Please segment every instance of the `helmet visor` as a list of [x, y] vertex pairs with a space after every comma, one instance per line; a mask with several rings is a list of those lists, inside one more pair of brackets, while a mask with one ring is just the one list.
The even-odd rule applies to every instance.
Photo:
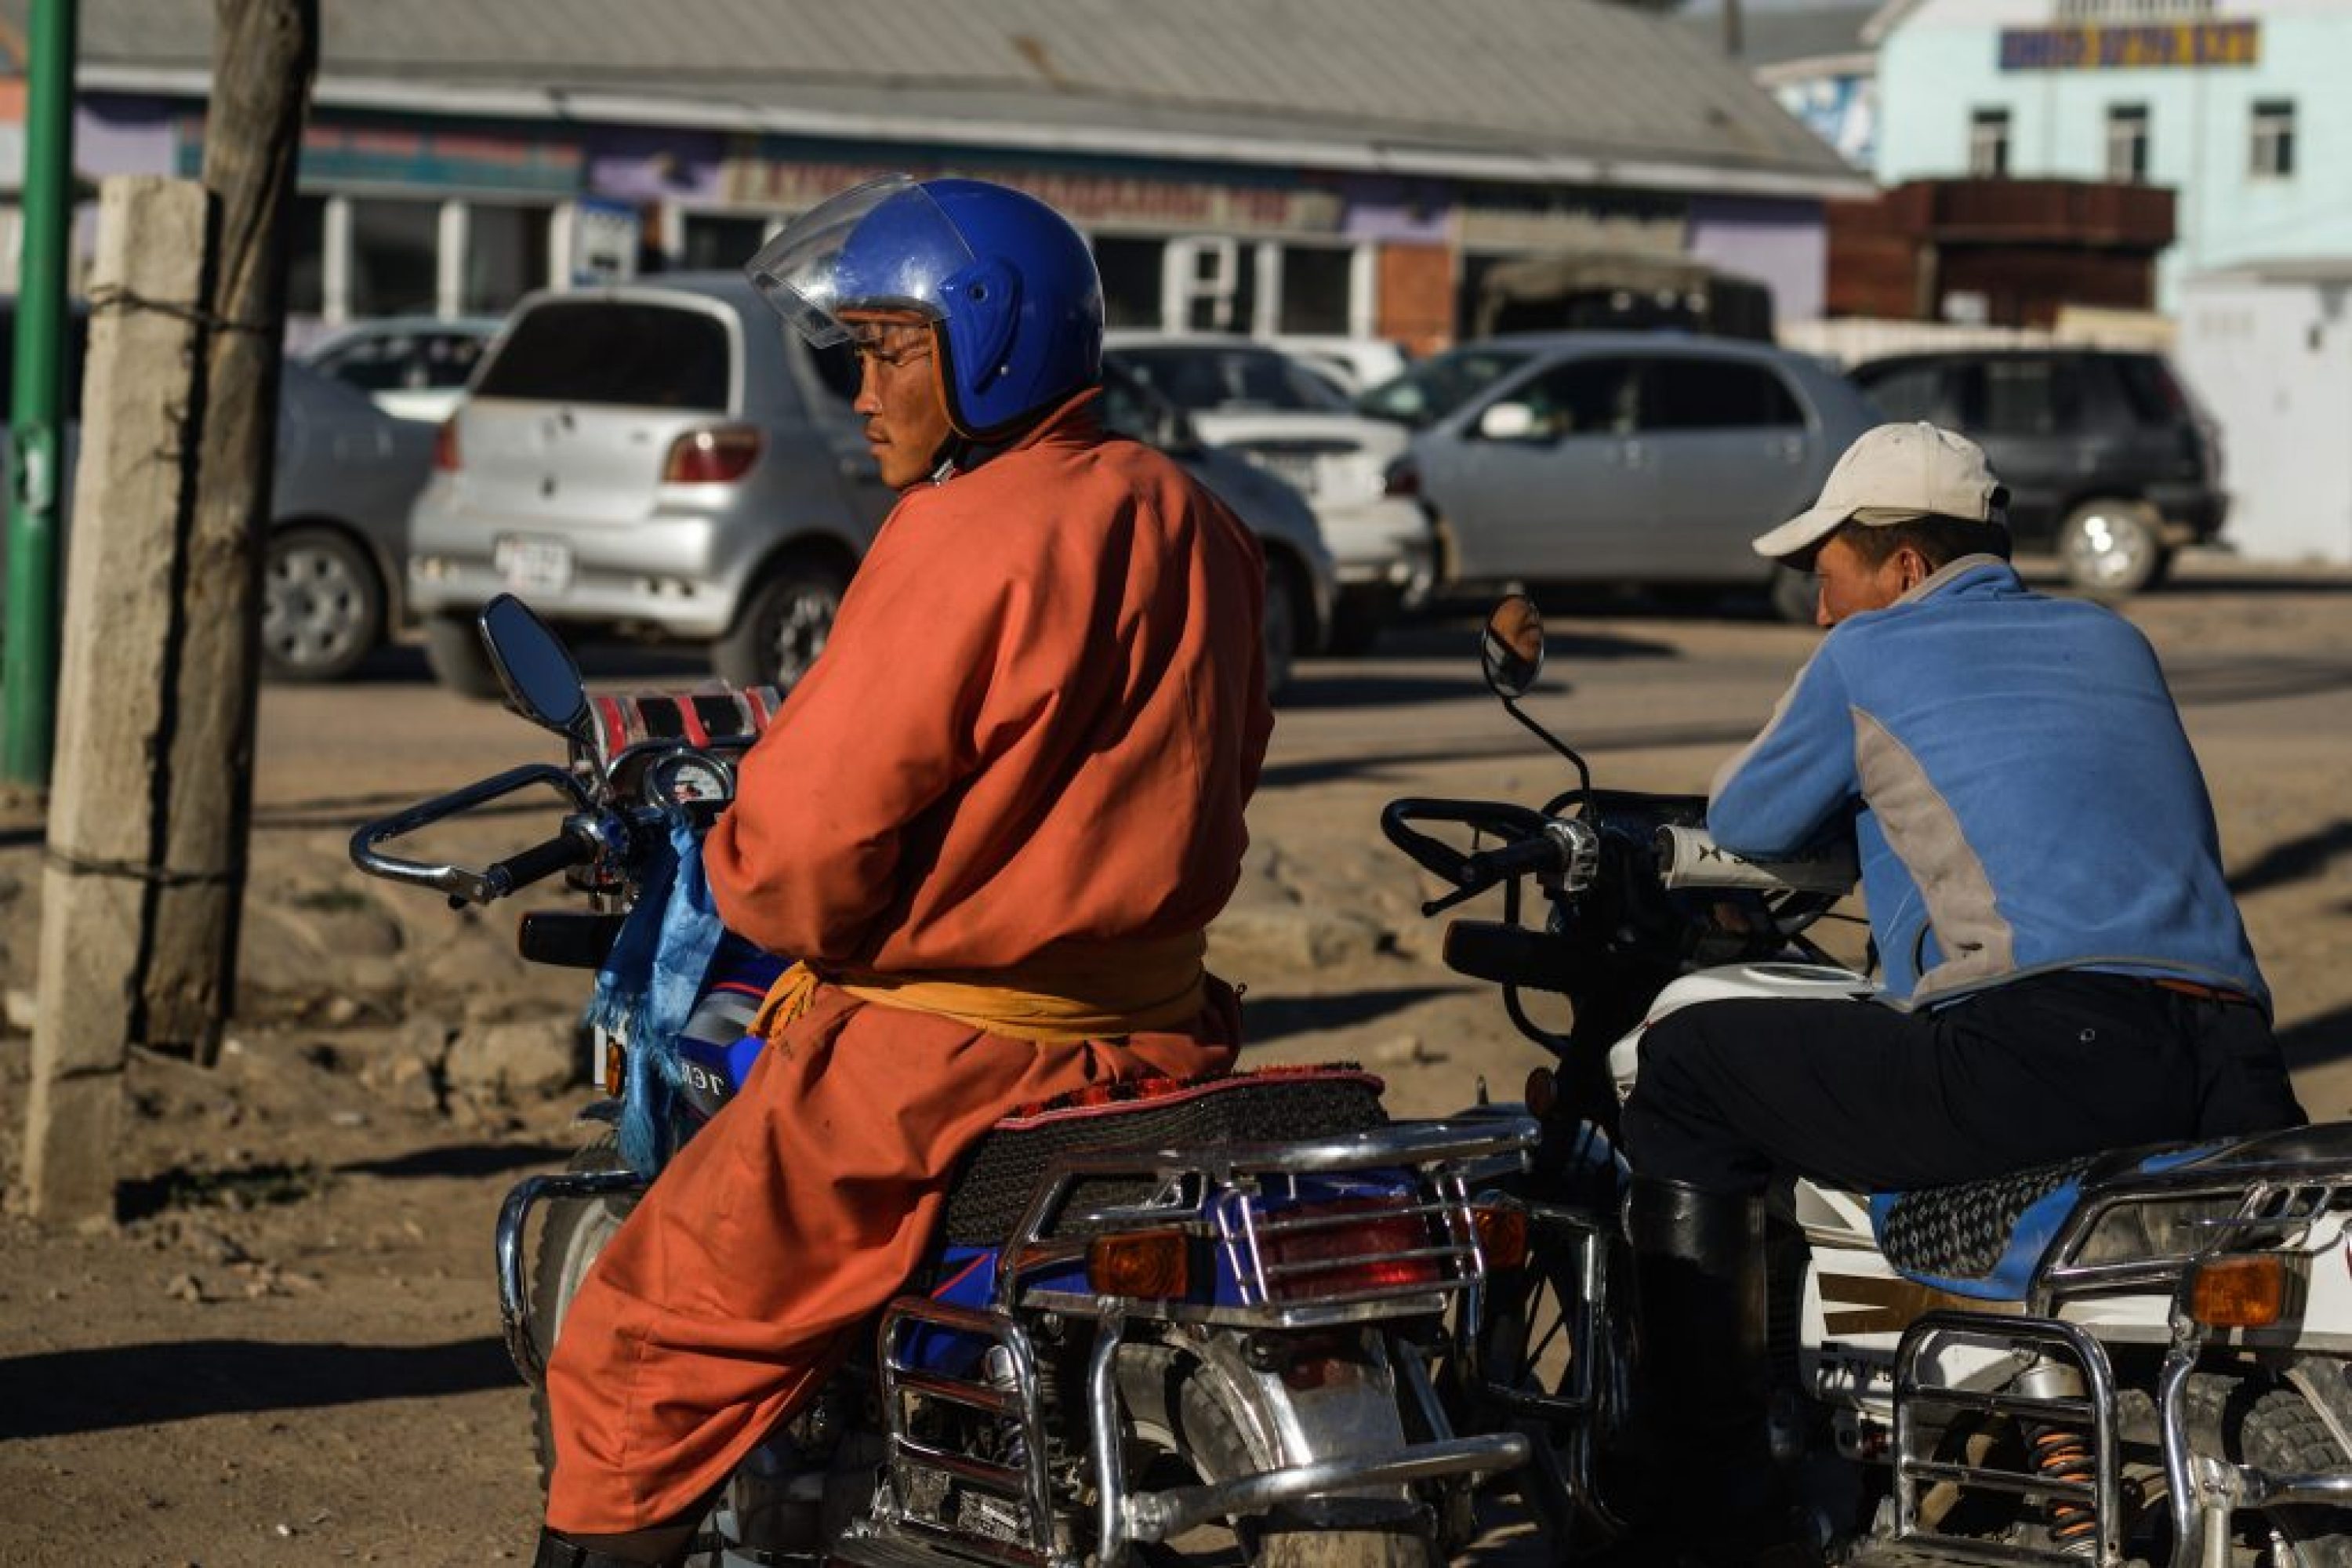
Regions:
[[846, 342], [852, 334], [843, 314], [862, 311], [913, 312], [933, 321], [944, 317], [942, 282], [972, 261], [971, 250], [928, 192], [906, 175], [891, 174], [850, 188], [801, 215], [768, 241], [745, 266], [745, 273], [768, 303], [812, 346], [821, 348]]

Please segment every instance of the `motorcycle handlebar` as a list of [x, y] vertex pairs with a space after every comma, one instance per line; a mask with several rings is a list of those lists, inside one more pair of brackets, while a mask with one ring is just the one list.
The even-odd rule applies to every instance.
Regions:
[[583, 811], [592, 805], [584, 785], [565, 769], [544, 763], [521, 766], [362, 826], [353, 836], [349, 852], [358, 869], [378, 878], [432, 888], [461, 902], [487, 903], [512, 889], [496, 887], [490, 875], [451, 864], [421, 862], [383, 853], [380, 845], [534, 784], [546, 784], [564, 794]]
[[490, 866], [482, 878], [494, 897], [505, 896], [573, 866], [586, 864], [594, 858], [597, 846], [583, 834], [566, 832]]

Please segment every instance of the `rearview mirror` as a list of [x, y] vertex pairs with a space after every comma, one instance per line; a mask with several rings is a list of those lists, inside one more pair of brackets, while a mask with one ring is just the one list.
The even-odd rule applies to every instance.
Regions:
[[1481, 636], [1482, 662], [1486, 683], [1499, 695], [1511, 700], [1523, 697], [1534, 687], [1545, 661], [1545, 637], [1540, 614], [1533, 601], [1523, 595], [1511, 595], [1501, 601], [1486, 624]]
[[545, 728], [566, 736], [575, 736], [586, 722], [588, 709], [584, 685], [576, 663], [559, 636], [520, 600], [510, 595], [500, 595], [480, 611], [478, 625], [510, 707], [519, 714]]
[[1506, 401], [1488, 405], [1481, 414], [1477, 422], [1477, 431], [1482, 437], [1492, 440], [1511, 441], [1533, 439], [1538, 435], [1538, 423], [1534, 410], [1528, 403]]

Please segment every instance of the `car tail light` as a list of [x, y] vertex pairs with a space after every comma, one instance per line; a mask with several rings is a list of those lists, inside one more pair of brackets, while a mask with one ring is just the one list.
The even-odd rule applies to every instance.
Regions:
[[673, 442], [667, 458], [661, 482], [671, 484], [721, 484], [738, 481], [753, 466], [762, 451], [762, 438], [756, 429], [740, 425], [692, 430]]
[[433, 456], [433, 466], [436, 470], [453, 473], [461, 468], [461, 456], [457, 416], [453, 415], [442, 422], [437, 427]]
[[1389, 465], [1383, 475], [1383, 494], [1391, 497], [1413, 498], [1421, 495], [1422, 480], [1417, 465], [1409, 458], [1401, 458]]
[[1444, 1279], [1427, 1218], [1409, 1196], [1304, 1205], [1265, 1216], [1258, 1221], [1257, 1238], [1267, 1293], [1275, 1300], [1309, 1300], [1437, 1285]]

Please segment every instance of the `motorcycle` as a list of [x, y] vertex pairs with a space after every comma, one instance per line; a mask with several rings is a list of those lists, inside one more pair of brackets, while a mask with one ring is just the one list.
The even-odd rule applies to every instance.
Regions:
[[[1178, 1563], [1202, 1546], [1264, 1565], [1418, 1564], [1454, 1548], [1470, 1527], [1470, 1488], [1526, 1458], [1519, 1434], [1455, 1434], [1426, 1371], [1432, 1353], [1475, 1322], [1487, 1276], [1518, 1262], [1526, 1234], [1514, 1204], [1470, 1195], [1523, 1161], [1537, 1128], [1510, 1115], [1391, 1124], [1370, 1074], [1335, 1068], [1280, 1069], [1101, 1090], [1017, 1111], [992, 1130], [964, 1163], [929, 1262], [879, 1315], [820, 1395], [739, 1466], [697, 1532], [694, 1560], [732, 1567], [830, 1560], [889, 1568], [921, 1563], [1045, 1568]], [[676, 1145], [721, 1110], [761, 1048], [744, 1026], [782, 962], [720, 935], [688, 1006], [605, 1008], [614, 984], [659, 948], [654, 988], [673, 981], [682, 860], [731, 795], [735, 763], [777, 710], [772, 690], [589, 698], [562, 641], [518, 600], [498, 598], [479, 624], [510, 707], [566, 741], [568, 763], [519, 767], [362, 827], [351, 850], [363, 872], [446, 893], [453, 908], [488, 904], [562, 873], [589, 908], [525, 913], [518, 940], [526, 959], [600, 971], [596, 1042], [608, 1098], [586, 1113], [597, 1134], [564, 1173], [528, 1176], [504, 1200], [496, 1229], [497, 1278], [508, 1350], [533, 1393], [543, 1479], [551, 1461], [543, 1371], [579, 1284]], [[567, 809], [555, 836], [482, 868], [400, 858], [387, 844], [534, 787], [553, 790]], [[535, 1259], [525, 1259], [532, 1214], [545, 1208]]]
[[[2117, 1151], [1947, 1189], [1867, 1194], [1798, 1179], [1775, 1191], [1769, 1247], [1773, 1451], [1830, 1561], [1855, 1564], [2352, 1564], [2352, 1123], [2335, 1123], [2193, 1147]], [[1540, 616], [1517, 595], [1500, 605], [1481, 638], [1486, 679], [1509, 714], [1568, 762], [1577, 784], [1538, 808], [1484, 801], [1401, 799], [1385, 808], [1383, 833], [1447, 889], [1423, 907], [1432, 916], [1499, 886], [1503, 918], [1451, 922], [1442, 950], [1452, 969], [1498, 985], [1516, 1026], [1559, 1062], [1530, 1076], [1526, 1108], [1544, 1127], [1529, 1170], [1504, 1183], [1529, 1220], [1528, 1261], [1489, 1280], [1487, 1307], [1455, 1385], [1475, 1426], [1512, 1425], [1537, 1442], [1530, 1494], [1569, 1557], [1622, 1534], [1628, 1488], [1634, 1305], [1618, 1210], [1626, 1167], [1612, 1141], [1646, 1029], [1679, 1007], [1727, 996], [1870, 999], [1877, 986], [1807, 934], [1856, 879], [1851, 852], [1763, 863], [1727, 853], [1706, 836], [1704, 798], [1594, 788], [1589, 764], [1520, 708], [1544, 663]], [[1565, 1030], [1546, 1021], [1563, 998], [1572, 1012]]]

